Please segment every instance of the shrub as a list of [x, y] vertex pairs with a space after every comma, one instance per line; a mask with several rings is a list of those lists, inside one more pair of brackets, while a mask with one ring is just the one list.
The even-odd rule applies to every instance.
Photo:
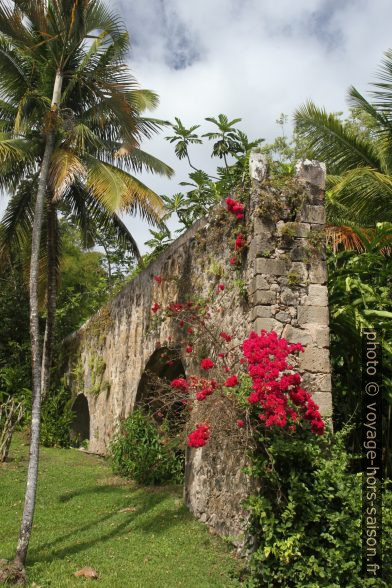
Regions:
[[71, 397], [69, 391], [61, 384], [59, 388], [51, 393], [44, 402], [42, 408], [42, 416], [40, 438], [42, 445], [49, 447], [69, 447], [71, 442], [70, 435], [70, 428], [75, 416], [70, 406]]
[[151, 416], [139, 410], [135, 410], [129, 417], [121, 422], [110, 448], [112, 459], [113, 471], [122, 476], [132, 479], [141, 484], [147, 485], [169, 483], [179, 483], [183, 482], [184, 462], [184, 452], [179, 446], [179, 438], [170, 438], [167, 423], [162, 424], [159, 428]]
[[[383, 553], [385, 581], [361, 578], [361, 499], [362, 487], [361, 474], [349, 473], [349, 456], [344, 448], [344, 433], [333, 435], [329, 432], [324, 438], [288, 439], [283, 435], [261, 439], [259, 457], [254, 459], [254, 473], [263, 479], [259, 494], [250, 498], [248, 506], [252, 514], [252, 534], [257, 543], [250, 560], [250, 573], [246, 585], [250, 587], [279, 586], [309, 588], [327, 587], [332, 588], [358, 588], [366, 586], [392, 586], [392, 491], [386, 489], [384, 493], [383, 526]], [[261, 448], [267, 441], [268, 453]]]

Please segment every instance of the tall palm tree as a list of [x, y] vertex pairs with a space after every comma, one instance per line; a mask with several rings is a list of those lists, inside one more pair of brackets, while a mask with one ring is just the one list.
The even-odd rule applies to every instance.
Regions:
[[[54, 237], [56, 203], [69, 194], [74, 207], [84, 208], [84, 212], [96, 206], [107, 219], [120, 207], [133, 211], [141, 208], [149, 218], [158, 219], [162, 206], [159, 197], [128, 173], [127, 168], [139, 169], [143, 167], [166, 174], [171, 174], [171, 169], [139, 149], [142, 136], [149, 136], [159, 128], [159, 121], [139, 116], [143, 109], [156, 105], [156, 97], [153, 93], [139, 91], [124, 62], [129, 44], [128, 36], [119, 19], [108, 10], [100, 0], [15, 0], [13, 4], [0, 0], [0, 162], [2, 166], [0, 181], [1, 188], [11, 191], [20, 199], [26, 196], [26, 186], [36, 186], [31, 245], [30, 284], [30, 326], [32, 350], [33, 397], [30, 454], [25, 502], [14, 565], [23, 570], [26, 558], [33, 520], [38, 470], [40, 415], [42, 378], [48, 365], [42, 371], [38, 311], [38, 282], [40, 246], [45, 205], [48, 219], [48, 238]], [[51, 275], [48, 280], [48, 297], [53, 298], [54, 281]]]
[[373, 83], [372, 100], [368, 101], [356, 88], [350, 87], [348, 94], [349, 104], [357, 111], [365, 124], [360, 126], [342, 122], [336, 114], [329, 114], [322, 108], [318, 108], [313, 102], [309, 102], [299, 108], [295, 114], [296, 127], [300, 137], [304, 139], [316, 158], [326, 162], [329, 171], [327, 201], [327, 210], [330, 221], [336, 224], [352, 223], [366, 227], [373, 226], [378, 222], [392, 222], [392, 50], [386, 52], [380, 71], [380, 81]]

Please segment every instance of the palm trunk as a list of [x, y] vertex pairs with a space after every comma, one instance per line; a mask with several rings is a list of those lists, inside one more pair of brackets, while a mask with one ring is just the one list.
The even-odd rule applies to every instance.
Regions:
[[43, 402], [49, 393], [53, 347], [57, 289], [57, 256], [58, 238], [57, 215], [56, 208], [53, 202], [51, 195], [48, 195], [47, 200], [47, 313], [43, 348], [42, 359], [41, 388], [41, 397]]
[[[23, 570], [26, 559], [33, 522], [34, 514], [38, 474], [41, 403], [41, 357], [39, 327], [38, 281], [39, 267], [39, 257], [45, 198], [51, 157], [54, 149], [55, 139], [54, 129], [50, 129], [46, 137], [46, 144], [39, 177], [32, 236], [29, 291], [30, 295], [30, 331], [32, 355], [32, 366], [33, 394], [30, 447], [24, 508], [14, 563]], [[55, 79], [52, 102], [52, 113], [56, 112], [60, 102], [63, 74], [58, 71]]]

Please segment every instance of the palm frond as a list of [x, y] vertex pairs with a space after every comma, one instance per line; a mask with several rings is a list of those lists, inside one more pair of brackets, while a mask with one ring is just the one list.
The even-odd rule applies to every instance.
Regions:
[[139, 173], [145, 170], [146, 171], [168, 177], [173, 177], [174, 171], [171, 167], [152, 155], [138, 148], [130, 149], [129, 153], [123, 145], [118, 152], [118, 156], [116, 160], [116, 164], [123, 169], [125, 165], [134, 171]]
[[340, 180], [329, 190], [328, 195], [331, 202], [339, 204], [350, 210], [350, 213], [357, 224], [365, 226], [373, 225], [381, 220], [392, 222], [392, 177], [386, 174], [383, 174], [371, 168], [362, 167], [350, 171], [341, 176]]
[[48, 181], [48, 185], [50, 190], [53, 195], [53, 199], [56, 203], [61, 198], [68, 188], [75, 180], [77, 178], [85, 176], [86, 171], [81, 161], [73, 151], [58, 148], [54, 152], [51, 159]]
[[7, 252], [15, 245], [20, 251], [24, 248], [31, 238], [31, 231], [34, 214], [34, 194], [36, 189], [37, 175], [31, 180], [25, 181], [20, 184], [19, 188], [11, 198], [4, 213], [1, 223], [2, 228], [0, 246], [0, 257]]
[[119, 216], [114, 213], [110, 213], [79, 181], [71, 186], [66, 200], [67, 206], [81, 230], [84, 242], [89, 242], [91, 237], [97, 232], [104, 235], [107, 231], [115, 229], [115, 235], [120, 246], [127, 247], [134, 254], [137, 259], [141, 256], [136, 242], [129, 230]]
[[126, 211], [132, 214], [138, 212], [144, 217], [155, 223], [159, 222], [163, 212], [163, 202], [159, 196], [141, 182], [126, 172], [108, 163], [105, 163], [90, 156], [85, 157], [87, 173], [87, 187], [98, 200], [111, 212], [122, 210]]
[[366, 251], [364, 245], [360, 237], [353, 227], [341, 225], [342, 226], [332, 226], [330, 225], [326, 227], [326, 236], [327, 242], [331, 247], [334, 254], [335, 254], [340, 250], [354, 250], [358, 252]]
[[311, 101], [296, 110], [295, 116], [296, 130], [309, 144], [311, 150], [317, 158], [327, 163], [332, 174], [340, 174], [348, 170], [360, 167], [367, 167], [382, 171], [382, 162], [376, 148], [371, 141], [366, 141], [351, 129], [346, 127], [335, 115], [329, 114], [323, 109], [316, 107]]
[[6, 134], [2, 133], [0, 136], [0, 163], [6, 166], [10, 164], [18, 163], [22, 161], [32, 161], [36, 156], [36, 144], [28, 140], [11, 138]]

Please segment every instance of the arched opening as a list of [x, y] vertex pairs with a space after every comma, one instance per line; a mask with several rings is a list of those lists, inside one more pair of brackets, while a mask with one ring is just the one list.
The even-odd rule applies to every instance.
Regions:
[[90, 417], [88, 403], [86, 396], [83, 394], [79, 394], [73, 403], [72, 410], [75, 416], [73, 422], [71, 426], [71, 437], [73, 441], [79, 444], [86, 440], [90, 440]]
[[167, 421], [172, 434], [177, 433], [180, 429], [184, 419], [184, 405], [180, 400], [170, 396], [170, 382], [174, 379], [181, 377], [185, 377], [185, 370], [178, 351], [163, 347], [155, 351], [147, 363], [146, 367], [139, 384], [136, 397], [135, 408], [142, 408], [150, 413], [154, 418], [159, 426], [165, 420]]

